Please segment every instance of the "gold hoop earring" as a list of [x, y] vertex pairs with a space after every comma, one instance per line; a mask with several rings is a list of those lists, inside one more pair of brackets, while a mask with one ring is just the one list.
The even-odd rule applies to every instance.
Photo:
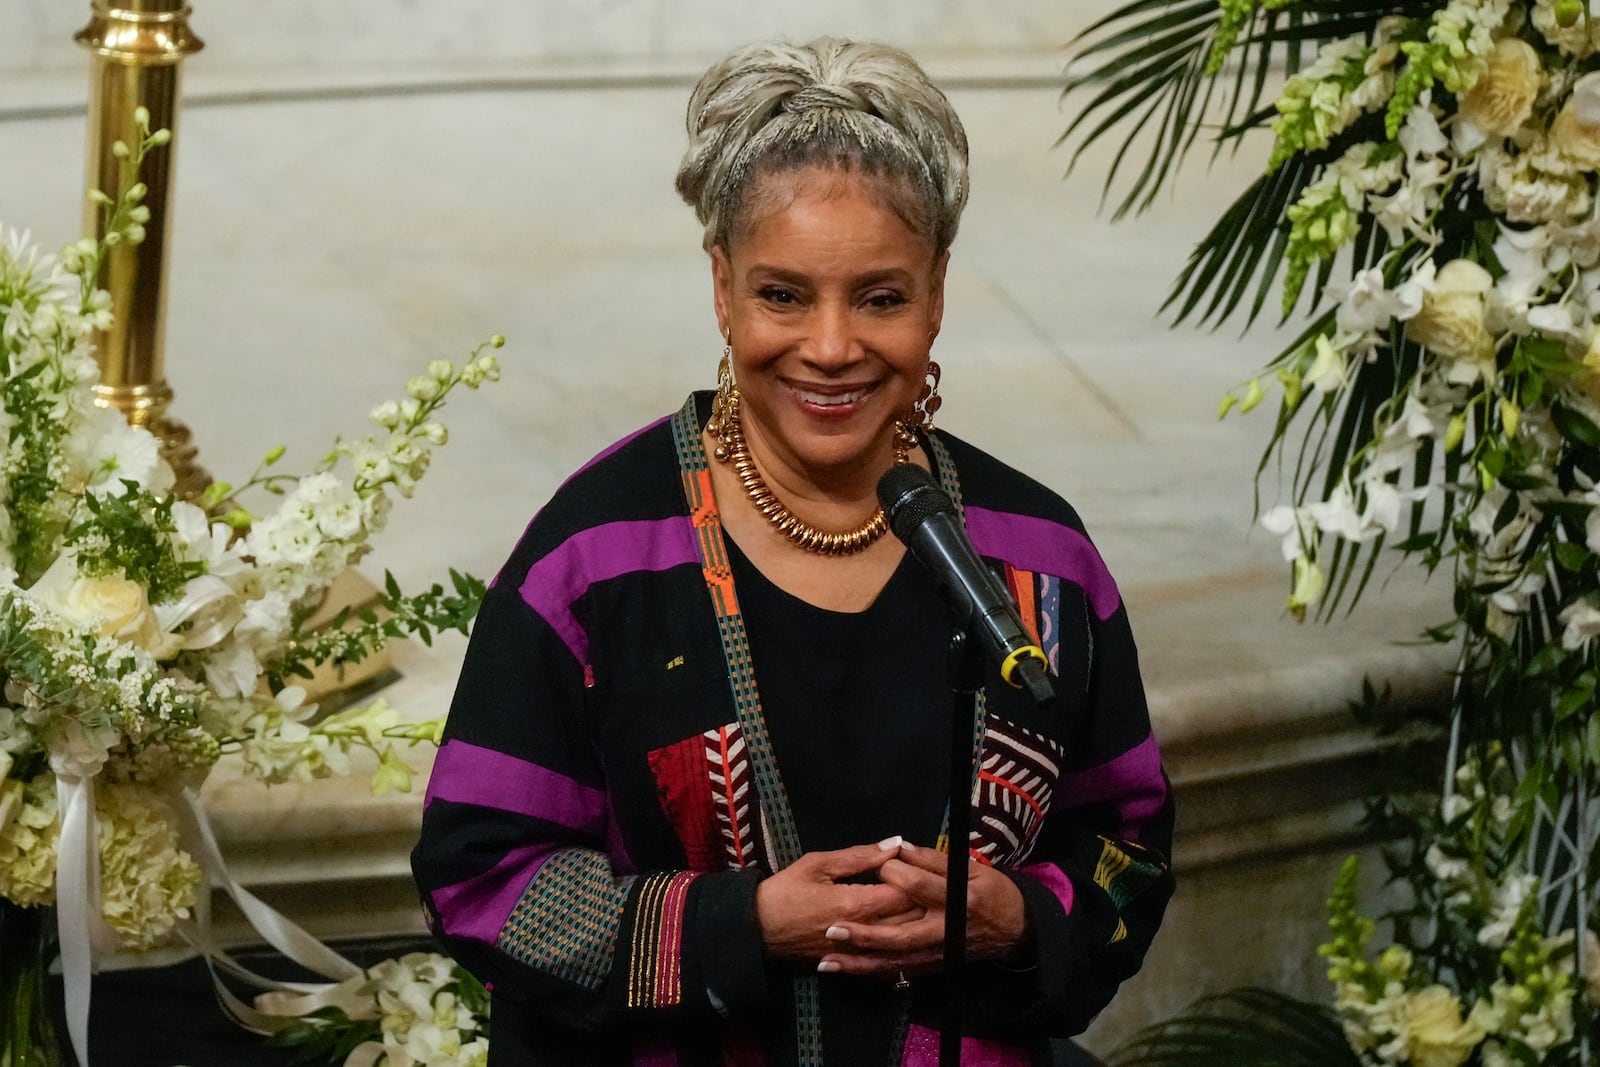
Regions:
[[707, 431], [716, 438], [718, 443], [713, 453], [718, 462], [727, 463], [731, 455], [732, 436], [735, 431], [738, 391], [733, 379], [731, 367], [731, 338], [725, 337], [725, 347], [718, 366], [716, 391], [713, 401], [711, 415], [707, 423]]
[[930, 434], [934, 428], [933, 420], [943, 403], [938, 391], [941, 375], [941, 369], [938, 363], [930, 360], [927, 369], [927, 379], [920, 397], [913, 406], [908, 418], [896, 424], [896, 434], [907, 448], [916, 446], [918, 434]]

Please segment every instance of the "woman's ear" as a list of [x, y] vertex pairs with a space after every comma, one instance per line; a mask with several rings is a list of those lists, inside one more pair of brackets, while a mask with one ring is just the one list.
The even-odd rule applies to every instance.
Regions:
[[731, 263], [726, 249], [718, 244], [710, 248], [714, 307], [720, 333], [725, 338], [729, 338], [731, 327], [731, 318], [733, 275]]
[[951, 253], [947, 249], [937, 259], [934, 265], [930, 281], [929, 302], [929, 320], [930, 344], [937, 336], [941, 329], [944, 306], [944, 291], [946, 275]]

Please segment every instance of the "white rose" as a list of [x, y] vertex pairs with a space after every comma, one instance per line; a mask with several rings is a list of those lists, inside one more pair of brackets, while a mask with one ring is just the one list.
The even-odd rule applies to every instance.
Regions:
[[1414, 993], [1407, 999], [1406, 1013], [1409, 1030], [1407, 1049], [1413, 1067], [1460, 1067], [1486, 1035], [1484, 1030], [1472, 1020], [1462, 1021], [1460, 1002], [1446, 986], [1434, 985]]
[[[1485, 269], [1472, 261], [1457, 259], [1439, 269], [1431, 289], [1424, 294], [1420, 310], [1406, 323], [1406, 334], [1414, 341], [1471, 371], [1470, 381], [1480, 375], [1492, 377], [1494, 366], [1494, 343], [1485, 326], [1484, 301], [1493, 284], [1492, 278]], [[1460, 375], [1450, 374], [1454, 382]]]
[[132, 643], [160, 658], [163, 651], [169, 656], [173, 653], [171, 636], [163, 633], [141, 585], [120, 575], [106, 577], [81, 578], [66, 589], [57, 604], [58, 610], [75, 624], [95, 628], [99, 635]]
[[1530, 115], [1541, 85], [1542, 69], [1538, 55], [1530, 45], [1518, 38], [1508, 37], [1498, 41], [1488, 58], [1486, 68], [1472, 87], [1461, 99], [1459, 109], [1461, 115], [1487, 133], [1503, 137], [1516, 132]]
[[163, 631], [149, 602], [144, 588], [121, 573], [102, 577], [78, 576], [76, 559], [65, 553], [56, 559], [29, 591], [31, 595], [73, 625], [91, 630], [101, 637], [109, 637], [136, 645], [158, 659], [171, 658], [181, 646], [182, 639]]
[[1600, 72], [1586, 74], [1576, 82], [1571, 95], [1552, 125], [1550, 135], [1552, 143], [1564, 157], [1586, 170], [1600, 170]]

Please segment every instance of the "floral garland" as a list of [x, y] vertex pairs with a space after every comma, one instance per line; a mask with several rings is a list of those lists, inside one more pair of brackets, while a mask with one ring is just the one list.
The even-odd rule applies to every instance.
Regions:
[[[1369, 959], [1374, 924], [1357, 911], [1355, 861], [1341, 873], [1331, 905], [1332, 939], [1326, 946], [1349, 1061], [1372, 1065], [1587, 1064], [1600, 1050], [1600, 804], [1600, 115], [1600, 22], [1585, 0], [1235, 0], [1193, 4], [1138, 0], [1090, 27], [1077, 50], [1102, 61], [1068, 88], [1099, 88], [1067, 133], [1089, 144], [1145, 99], [1162, 133], [1120, 210], [1143, 207], [1205, 124], [1222, 144], [1271, 133], [1265, 173], [1198, 246], [1172, 295], [1180, 316], [1258, 315], [1279, 284], [1284, 319], [1310, 305], [1308, 328], [1259, 375], [1228, 392], [1219, 413], [1252, 411], [1276, 389], [1279, 409], [1267, 452], [1286, 454], [1285, 499], [1259, 516], [1292, 566], [1288, 610], [1325, 616], [1361, 597], [1385, 547], [1453, 577], [1455, 614], [1428, 633], [1460, 648], [1445, 733], [1449, 763], [1428, 804], [1402, 791], [1374, 801], [1374, 825], [1412, 838], [1412, 852], [1393, 861], [1412, 898], [1394, 914], [1395, 944]], [[1271, 69], [1286, 62], [1289, 74], [1276, 98], [1261, 106]], [[1206, 113], [1211, 81], [1221, 85], [1222, 123]], [[1160, 1044], [1149, 1034], [1129, 1047], [1147, 1056]], [[1227, 1009], [1242, 1019], [1259, 1005], [1241, 1000]]]
[[[390, 576], [379, 599], [384, 613], [341, 614], [326, 630], [308, 631], [305, 620], [334, 579], [364, 557], [389, 518], [393, 496], [409, 497], [448, 433], [436, 417], [453, 390], [499, 379], [496, 335], [461, 364], [439, 359], [407, 383], [405, 397], [372, 410], [375, 433], [340, 440], [307, 475], [280, 473], [283, 448], [273, 449], [243, 484], [214, 483], [194, 502], [173, 496], [174, 478], [152, 434], [95, 405], [92, 334], [111, 324], [110, 298], [95, 283], [110, 248], [142, 240], [150, 214], [136, 173], [146, 156], [171, 140], [138, 110], [139, 143], [116, 146], [124, 170], [118, 195], [91, 194], [106, 218], [105, 239], [72, 243], [57, 257], [43, 255], [25, 234], [0, 226], [0, 898], [16, 906], [62, 905], [63, 837], [87, 827], [91, 858], [86, 885], [100, 885], [91, 924], [105, 923], [116, 946], [139, 949], [165, 942], [193, 912], [205, 882], [178, 809], [223, 754], [234, 753], [263, 782], [305, 781], [349, 772], [355, 748], [375, 754], [374, 793], [410, 788], [411, 775], [397, 749], [437, 740], [440, 722], [405, 723], [381, 701], [320, 718], [293, 679], [334, 658], [356, 661], [395, 638], [466, 628], [484, 592], [481, 581], [451, 571], [452, 587], [405, 595]], [[253, 499], [278, 497], [275, 506], [257, 513]], [[69, 818], [70, 797], [90, 798]]]

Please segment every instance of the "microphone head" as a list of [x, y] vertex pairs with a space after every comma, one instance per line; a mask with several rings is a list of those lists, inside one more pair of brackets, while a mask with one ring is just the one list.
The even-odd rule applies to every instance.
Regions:
[[877, 493], [880, 504], [896, 537], [905, 543], [920, 525], [935, 514], [956, 512], [954, 502], [927, 471], [912, 463], [900, 463], [890, 468], [880, 479], [877, 486]]

